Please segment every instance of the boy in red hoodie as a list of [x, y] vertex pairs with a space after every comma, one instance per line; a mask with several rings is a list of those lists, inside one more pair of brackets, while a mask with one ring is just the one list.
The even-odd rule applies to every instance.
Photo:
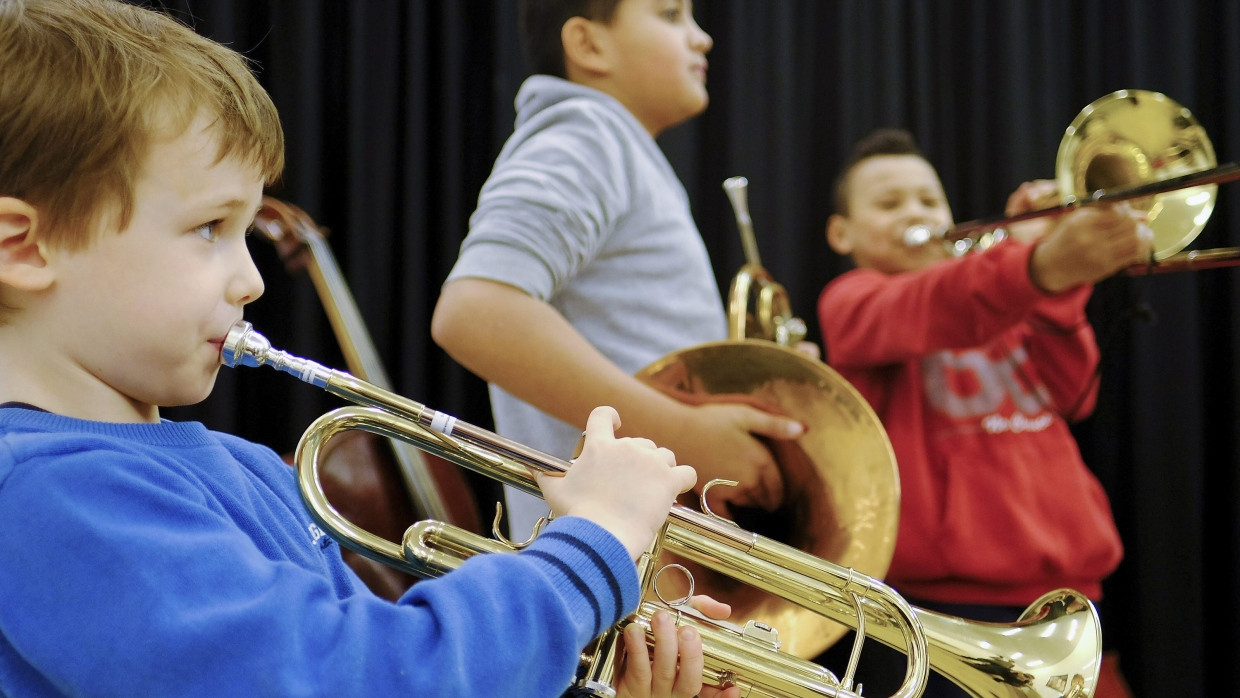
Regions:
[[[833, 251], [852, 258], [857, 268], [836, 278], [821, 292], [819, 308], [826, 360], [868, 398], [888, 432], [899, 465], [902, 493], [898, 539], [886, 581], [917, 607], [980, 621], [1011, 622], [1041, 594], [1066, 586], [1097, 600], [1102, 581], [1120, 563], [1122, 548], [1105, 492], [1082, 460], [1068, 423], [1088, 416], [1095, 405], [1099, 351], [1084, 309], [1094, 283], [1148, 256], [1150, 247], [1135, 218], [1119, 208], [1083, 207], [983, 251], [956, 258], [943, 244], [908, 245], [904, 231], [917, 224], [942, 229], [953, 221], [938, 175], [906, 131], [881, 130], [861, 141], [837, 183], [835, 213], [828, 221], [826, 238]], [[1009, 216], [1036, 208], [1050, 182], [1024, 184], [1009, 200]], [[965, 695], [936, 675], [926, 696]], [[903, 674], [903, 656], [898, 669], [868, 678], [867, 691], [880, 696], [885, 673]]]

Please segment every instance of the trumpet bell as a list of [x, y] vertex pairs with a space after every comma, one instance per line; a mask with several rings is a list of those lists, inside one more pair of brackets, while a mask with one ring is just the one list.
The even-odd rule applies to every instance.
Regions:
[[[743, 528], [878, 579], [886, 573], [894, 549], [899, 513], [899, 479], [893, 449], [876, 414], [857, 390], [830, 367], [788, 347], [761, 339], [730, 339], [694, 346], [663, 357], [637, 373], [638, 378], [688, 405], [709, 402], [742, 403], [799, 420], [808, 430], [797, 441], [767, 441], [784, 479], [784, 503], [775, 513], [737, 509], [729, 516]], [[693, 571], [696, 589], [732, 605], [732, 616], [763, 622], [778, 630], [783, 651], [808, 659], [816, 656], [846, 633], [849, 628], [781, 598], [682, 559], [676, 560]], [[698, 509], [697, 500], [684, 500], [681, 504]]]
[[[971, 695], [985, 698], [1002, 696], [1036, 698], [1085, 698], [1093, 695], [1098, 685], [1101, 660], [1101, 629], [1096, 609], [1088, 598], [1070, 589], [1059, 589], [1043, 595], [1029, 606], [1016, 622], [1010, 624], [977, 622], [917, 609], [918, 618], [923, 624], [928, 639], [932, 666]], [[883, 641], [892, 646], [900, 639], [894, 636]]]
[[[1096, 191], [1121, 189], [1193, 173], [1215, 167], [1217, 162], [1213, 147], [1205, 131], [1188, 109], [1158, 92], [1128, 88], [1103, 96], [1083, 109], [1068, 127], [1060, 144], [1056, 161], [1056, 181], [1065, 203], [1086, 199]], [[1146, 212], [1148, 226], [1154, 233], [1154, 258], [1159, 261], [1181, 250], [1194, 240], [1210, 217], [1215, 204], [1217, 184], [1209, 184], [1186, 188], [1133, 200], [1131, 205]]]

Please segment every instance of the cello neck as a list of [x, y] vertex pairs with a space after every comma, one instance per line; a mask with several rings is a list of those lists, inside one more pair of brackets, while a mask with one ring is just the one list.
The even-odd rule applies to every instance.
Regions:
[[[264, 197], [263, 206], [255, 221], [255, 227], [276, 246], [287, 265], [303, 265], [307, 268], [341, 349], [350, 373], [385, 390], [391, 391], [391, 385], [353, 296], [322, 232], [309, 216], [296, 206], [271, 197]], [[422, 452], [402, 440], [387, 438], [416, 512], [426, 518], [450, 522], [454, 520], [438, 482]]]

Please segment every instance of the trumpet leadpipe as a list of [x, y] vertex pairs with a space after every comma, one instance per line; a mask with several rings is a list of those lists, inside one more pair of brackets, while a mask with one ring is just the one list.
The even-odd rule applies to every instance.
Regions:
[[244, 321], [236, 323], [227, 335], [221, 355], [221, 362], [227, 366], [267, 366], [295, 377], [355, 404], [377, 408], [398, 417], [383, 434], [397, 438], [403, 437], [399, 430], [408, 421], [451, 440], [440, 443], [448, 448], [473, 449], [476, 455], [498, 455], [503, 459], [490, 458], [499, 466], [511, 471], [502, 481], [536, 495], [539, 491], [531, 476], [517, 465], [549, 473], [563, 473], [569, 468], [569, 463], [458, 419], [452, 415], [434, 410], [421, 403], [379, 388], [346, 372], [328, 368], [313, 361], [273, 348], [266, 338], [254, 330], [250, 323]]

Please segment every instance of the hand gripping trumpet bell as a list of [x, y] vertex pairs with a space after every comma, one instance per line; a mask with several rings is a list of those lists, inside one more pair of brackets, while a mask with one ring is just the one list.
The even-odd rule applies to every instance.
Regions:
[[[870, 636], [906, 654], [908, 660], [904, 682], [893, 696], [903, 698], [920, 695], [931, 667], [978, 697], [1089, 698], [1097, 682], [1100, 654], [1098, 615], [1089, 600], [1070, 590], [1059, 590], [1041, 597], [1013, 624], [977, 623], [914, 608], [881, 581], [747, 531], [703, 507], [702, 513], [676, 504], [638, 569], [646, 599], [631, 619], [646, 628], [650, 643], [649, 622], [657, 608], [667, 608], [678, 624], [695, 626], [703, 638], [704, 683], [738, 685], [742, 696], [774, 698], [825, 696], [860, 698], [862, 688], [852, 686], [851, 677], [862, 640]], [[538, 495], [531, 471], [564, 472], [570, 464], [338, 371], [276, 349], [247, 323], [241, 321], [230, 330], [220, 360], [226, 366], [270, 366], [354, 403], [320, 416], [302, 436], [295, 457], [300, 491], [313, 519], [331, 536], [358, 553], [425, 578], [443, 575], [474, 554], [512, 552], [506, 544], [430, 519], [411, 525], [399, 546], [355, 526], [333, 509], [317, 479], [322, 448], [333, 436], [355, 428], [403, 440], [458, 465]], [[857, 630], [858, 642], [843, 680], [816, 664], [779, 650], [778, 629], [708, 620], [662, 597], [655, 585], [659, 574], [652, 563], [665, 551], [760, 588]], [[583, 655], [576, 691], [581, 695], [612, 696], [619, 641], [619, 625], [604, 633]]]

